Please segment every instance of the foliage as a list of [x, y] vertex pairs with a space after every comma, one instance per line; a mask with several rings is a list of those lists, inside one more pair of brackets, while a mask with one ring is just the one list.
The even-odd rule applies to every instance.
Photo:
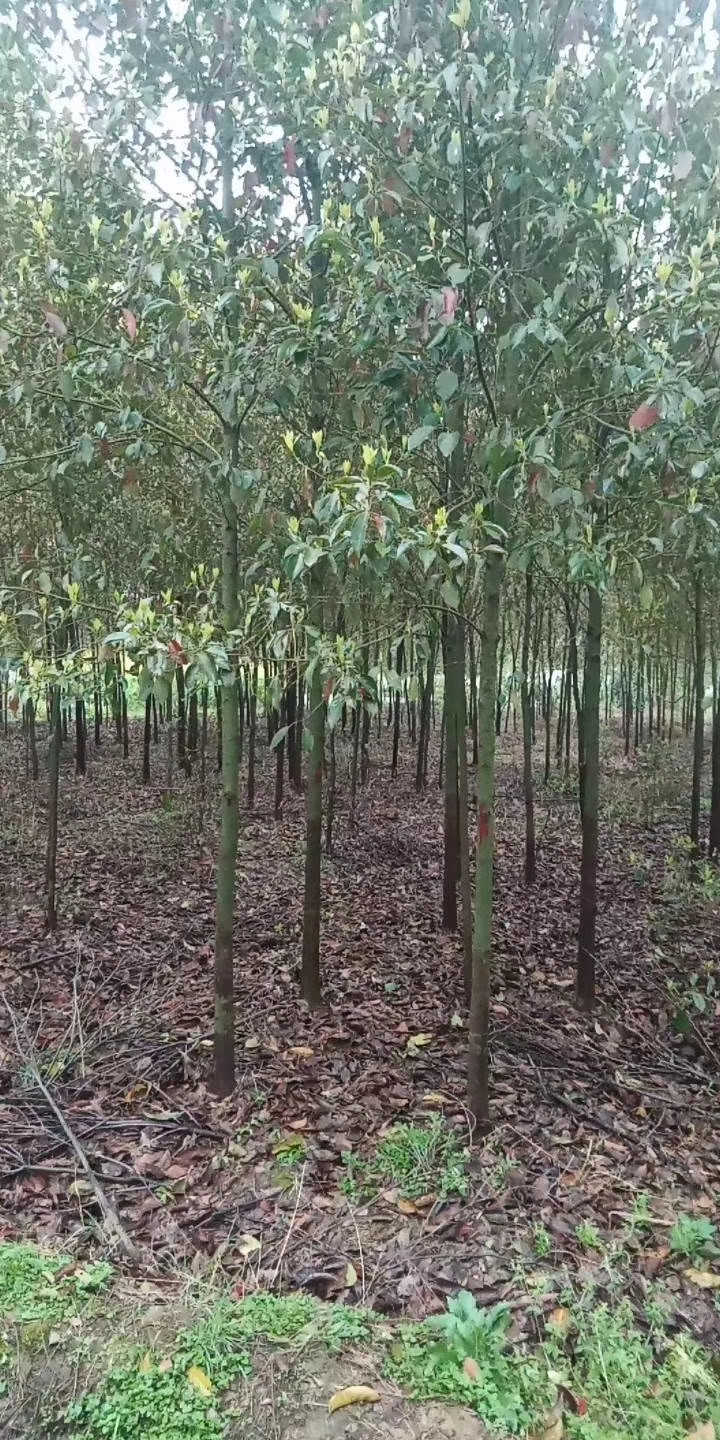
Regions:
[[545, 1355], [554, 1373], [571, 1394], [582, 1399], [581, 1414], [566, 1414], [567, 1433], [591, 1440], [676, 1440], [686, 1429], [720, 1415], [720, 1386], [708, 1355], [687, 1336], [664, 1343], [659, 1357], [652, 1341], [637, 1328], [629, 1301], [621, 1301], [614, 1309], [601, 1301], [596, 1293], [590, 1290], [575, 1298], [571, 1352], [566, 1356], [556, 1341], [545, 1346]]
[[507, 1333], [511, 1318], [506, 1306], [496, 1306], [486, 1310], [479, 1308], [470, 1292], [463, 1291], [448, 1301], [448, 1312], [416, 1326], [401, 1327], [398, 1340], [390, 1346], [387, 1372], [412, 1395], [420, 1399], [443, 1398], [472, 1407], [486, 1424], [507, 1433], [515, 1434], [530, 1424], [532, 1417], [550, 1391], [547, 1381], [531, 1356], [507, 1349]]
[[439, 1116], [435, 1116], [426, 1125], [397, 1124], [380, 1140], [371, 1159], [364, 1160], [350, 1152], [343, 1158], [349, 1172], [342, 1185], [350, 1198], [370, 1197], [382, 1188], [396, 1188], [401, 1196], [413, 1201], [432, 1193], [442, 1200], [453, 1194], [462, 1196], [468, 1193], [468, 1149], [460, 1141], [456, 1132]]
[[681, 1213], [669, 1232], [668, 1241], [672, 1253], [694, 1261], [720, 1253], [716, 1242], [717, 1228], [707, 1217], [695, 1217]]
[[112, 1275], [112, 1267], [106, 1260], [76, 1264], [66, 1255], [47, 1255], [30, 1244], [2, 1241], [0, 1245], [0, 1317], [18, 1324], [59, 1322], [75, 1313], [88, 1297], [106, 1288]]

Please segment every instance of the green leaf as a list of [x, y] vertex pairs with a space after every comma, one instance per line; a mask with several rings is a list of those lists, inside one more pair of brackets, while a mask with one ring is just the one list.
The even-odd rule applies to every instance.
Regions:
[[460, 437], [458, 432], [454, 431], [450, 432], [443, 432], [438, 439], [438, 447], [445, 458], [449, 458], [455, 449], [459, 441]]
[[449, 266], [447, 273], [450, 284], [456, 287], [462, 285], [467, 278], [469, 273], [469, 268], [458, 263], [454, 263]]
[[408, 439], [408, 452], [411, 453], [420, 448], [431, 435], [435, 433], [435, 427], [428, 425], [421, 425], [414, 430], [410, 435]]
[[74, 395], [74, 385], [72, 373], [69, 370], [65, 369], [60, 372], [59, 381], [58, 381], [61, 394], [66, 401], [71, 401]]
[[435, 383], [435, 389], [437, 393], [443, 401], [447, 401], [454, 395], [458, 388], [459, 383], [457, 374], [452, 369], [445, 369], [438, 374]]
[[446, 155], [448, 164], [452, 166], [458, 165], [462, 156], [462, 149], [461, 138], [459, 129], [455, 129], [452, 133], [451, 137], [447, 144]]
[[460, 595], [457, 587], [451, 580], [446, 580], [441, 587], [440, 594], [443, 601], [448, 608], [456, 611], [460, 602]]
[[50, 575], [45, 571], [41, 571], [38, 576], [38, 587], [42, 594], [46, 596], [50, 596], [52, 589], [52, 583]]
[[290, 727], [288, 724], [279, 728], [275, 732], [270, 743], [270, 749], [274, 750], [280, 746], [284, 741], [289, 731]]

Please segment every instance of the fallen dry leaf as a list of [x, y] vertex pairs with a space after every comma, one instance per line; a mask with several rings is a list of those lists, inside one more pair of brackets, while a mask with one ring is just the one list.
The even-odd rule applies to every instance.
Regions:
[[201, 1393], [207, 1396], [211, 1395], [213, 1391], [213, 1387], [212, 1382], [204, 1370], [200, 1366], [192, 1365], [187, 1372], [187, 1380], [190, 1385]]
[[698, 1288], [710, 1290], [715, 1289], [720, 1289], [720, 1274], [690, 1268], [684, 1271], [685, 1278], [687, 1279]]
[[548, 1324], [552, 1326], [556, 1332], [562, 1336], [566, 1335], [572, 1322], [572, 1317], [569, 1309], [561, 1306], [554, 1309], [548, 1317]]
[[312, 1047], [305, 1045], [290, 1046], [288, 1053], [296, 1058], [305, 1059], [311, 1058], [315, 1053]]
[[562, 1440], [563, 1434], [563, 1420], [562, 1411], [553, 1410], [546, 1418], [542, 1428], [536, 1434], [533, 1440]]
[[351, 1288], [357, 1284], [358, 1277], [357, 1272], [352, 1262], [348, 1262], [345, 1275], [345, 1283], [348, 1288]]
[[147, 1350], [143, 1355], [138, 1365], [138, 1371], [143, 1374], [148, 1374], [152, 1372], [153, 1365], [151, 1353]]
[[467, 1377], [474, 1381], [480, 1380], [480, 1368], [476, 1360], [471, 1356], [466, 1356], [463, 1362], [463, 1370]]
[[422, 1032], [408, 1038], [405, 1053], [411, 1057], [415, 1056], [419, 1050], [428, 1046], [432, 1043], [433, 1037], [432, 1033], [426, 1032]]
[[380, 1402], [380, 1395], [374, 1388], [363, 1385], [352, 1385], [335, 1392], [328, 1402], [328, 1410], [331, 1414], [340, 1409], [356, 1404], [372, 1404]]
[[251, 1255], [261, 1250], [262, 1246], [259, 1238], [250, 1233], [245, 1233], [240, 1236], [237, 1244], [237, 1248], [240, 1254], [247, 1258]]

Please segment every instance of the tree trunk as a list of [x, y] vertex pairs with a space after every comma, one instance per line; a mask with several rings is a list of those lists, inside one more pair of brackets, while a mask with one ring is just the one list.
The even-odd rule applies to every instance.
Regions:
[[577, 634], [578, 602], [573, 609], [569, 595], [565, 594], [564, 599], [569, 638], [568, 647], [568, 667], [576, 716], [578, 769], [578, 794], [581, 819], [583, 811], [585, 760], [584, 749], [584, 723], [583, 708], [579, 688]]
[[45, 896], [46, 900], [45, 921], [47, 929], [53, 932], [57, 927], [57, 894], [56, 890], [59, 783], [61, 738], [61, 700], [60, 689], [57, 685], [52, 693], [50, 724], [50, 740], [48, 762], [49, 783], [48, 796], [48, 821], [45, 872]]
[[358, 777], [358, 764], [360, 748], [360, 741], [362, 722], [362, 710], [357, 700], [353, 712], [352, 747], [350, 784], [350, 813], [349, 822], [351, 830], [356, 828], [356, 808]]
[[123, 760], [129, 759], [129, 724], [128, 715], [127, 692], [125, 685], [123, 684], [121, 696], [122, 728]]
[[142, 778], [144, 783], [150, 783], [151, 778], [150, 763], [150, 754], [152, 734], [152, 696], [147, 694], [145, 701], [143, 745], [143, 761]]
[[38, 756], [34, 701], [31, 697], [27, 702], [26, 709], [26, 720], [30, 757], [31, 773], [33, 781], [37, 781], [39, 776], [39, 763]]
[[187, 745], [188, 767], [189, 772], [197, 760], [199, 729], [199, 714], [197, 689], [193, 687], [189, 700], [188, 711]]
[[[391, 774], [393, 779], [397, 777], [401, 721], [401, 703], [400, 690], [399, 686], [394, 695], [393, 722], [393, 738]], [[403, 638], [398, 645], [396, 655], [396, 667], [399, 680], [403, 677], [405, 643]]]
[[75, 699], [75, 706], [75, 774], [84, 776], [86, 772], [86, 733], [85, 726], [84, 705], [82, 699]]
[[180, 768], [188, 775], [190, 766], [187, 758], [186, 731], [186, 694], [184, 670], [182, 664], [178, 664], [176, 668], [177, 702], [177, 728], [176, 732], [177, 752], [177, 757]]
[[720, 704], [716, 696], [713, 713], [712, 747], [711, 808], [710, 812], [708, 852], [711, 857], [720, 853]]
[[[312, 1007], [321, 1003], [320, 951], [322, 820], [323, 799], [322, 794], [324, 743], [324, 708], [322, 671], [318, 660], [312, 670], [308, 694], [309, 708], [306, 725], [310, 741], [307, 764], [306, 809], [306, 835], [301, 990], [303, 999]], [[311, 599], [310, 612], [313, 626], [322, 634], [323, 620], [322, 601], [318, 598]]]
[[[279, 820], [282, 814], [284, 778], [284, 764], [285, 738], [282, 738], [276, 745], [275, 777], [274, 794], [274, 819]], [[278, 723], [278, 729], [284, 729], [286, 722], [284, 697], [281, 697], [279, 712], [277, 717]]]
[[[234, 960], [233, 947], [238, 829], [239, 722], [236, 657], [232, 657], [232, 668], [222, 683], [222, 787], [219, 846], [216, 867], [215, 943], [214, 960], [215, 1025], [214, 1032], [214, 1087], [219, 1095], [229, 1095], [234, 1088], [235, 1076]], [[222, 595], [224, 628], [228, 632], [236, 629], [238, 609], [238, 551], [237, 510], [229, 494], [223, 501]], [[226, 437], [226, 450], [237, 463], [237, 438], [234, 433]]]
[[460, 865], [461, 918], [464, 981], [466, 997], [470, 1002], [472, 985], [472, 952], [473, 916], [468, 827], [469, 797], [466, 732], [467, 724], [465, 682], [465, 649], [462, 628], [459, 624], [458, 655], [460, 675], [457, 688], [457, 703], [455, 709], [456, 741], [458, 773], [458, 817]]
[[695, 698], [693, 764], [690, 823], [690, 838], [697, 852], [699, 846], [700, 812], [704, 741], [705, 644], [705, 632], [703, 608], [703, 587], [699, 572], [696, 578], [694, 597], [695, 671]]
[[545, 787], [549, 784], [551, 763], [551, 729], [553, 685], [553, 657], [552, 612], [550, 604], [548, 604], [547, 650], [548, 662], [548, 670], [545, 700], [545, 749], [544, 782]]
[[333, 828], [335, 808], [336, 786], [336, 762], [335, 727], [329, 733], [329, 751], [328, 784], [326, 818], [325, 852], [329, 857], [332, 853]]
[[595, 955], [596, 933], [599, 802], [599, 780], [601, 672], [602, 599], [599, 591], [593, 587], [588, 589], [588, 613], [585, 655], [585, 792], [582, 822], [582, 844], [580, 878], [580, 904], [577, 963], [577, 1004], [582, 1010], [591, 1011], [595, 1000]]
[[496, 697], [495, 702], [496, 706], [495, 717], [495, 732], [498, 737], [501, 734], [503, 679], [506, 639], [505, 622], [503, 618], [498, 667], [498, 672], [496, 684]]
[[250, 677], [248, 706], [249, 712], [248, 735], [247, 805], [249, 810], [254, 809], [255, 795], [255, 763], [257, 720], [257, 703], [258, 671], [257, 666], [254, 666]]
[[458, 756], [460, 660], [459, 650], [462, 643], [457, 616], [447, 610], [443, 616], [444, 634], [445, 689], [444, 694], [444, 832], [442, 921], [444, 929], [456, 931], [458, 922], [457, 903], [457, 883], [460, 866], [460, 838], [458, 772]]
[[[486, 562], [478, 687], [479, 762], [476, 779], [477, 801], [477, 829], [471, 1000], [469, 1022], [468, 1063], [468, 1103], [471, 1114], [478, 1125], [485, 1128], [489, 1122], [489, 1024], [492, 936], [494, 839], [495, 754], [499, 673], [498, 646], [500, 622], [500, 603], [505, 563], [505, 555], [491, 550]], [[495, 509], [495, 521], [505, 530], [509, 530], [509, 508], [499, 497]]]
[[532, 718], [528, 678], [528, 668], [530, 656], [530, 638], [532, 618], [533, 584], [532, 570], [529, 563], [526, 575], [524, 620], [522, 642], [521, 673], [521, 695], [523, 738], [523, 787], [525, 810], [525, 884], [533, 884], [536, 878], [535, 830], [532, 757]]

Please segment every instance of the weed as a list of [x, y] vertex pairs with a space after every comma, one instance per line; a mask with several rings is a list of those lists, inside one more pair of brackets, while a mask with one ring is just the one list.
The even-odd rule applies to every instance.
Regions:
[[364, 1161], [351, 1153], [344, 1157], [348, 1172], [342, 1187], [348, 1198], [354, 1201], [370, 1197], [382, 1188], [396, 1188], [401, 1195], [411, 1200], [431, 1193], [443, 1200], [453, 1193], [465, 1197], [469, 1188], [467, 1171], [468, 1151], [442, 1117], [436, 1116], [425, 1126], [397, 1124], [380, 1140], [373, 1160]]
[[[146, 1354], [125, 1365], [112, 1370], [97, 1387], [67, 1407], [64, 1417], [70, 1440], [104, 1440], [122, 1436], [124, 1440], [143, 1440], [148, 1435], [155, 1440], [214, 1440], [223, 1433], [224, 1426], [214, 1404], [211, 1382], [208, 1376], [207, 1393], [190, 1380], [184, 1355], [171, 1362]], [[237, 1357], [236, 1373], [243, 1373], [250, 1359], [242, 1351]]]
[[636, 1329], [631, 1305], [625, 1301], [612, 1308], [586, 1296], [575, 1298], [572, 1366], [566, 1361], [555, 1341], [546, 1346], [545, 1355], [554, 1376], [584, 1402], [586, 1413], [581, 1418], [566, 1416], [568, 1436], [582, 1436], [582, 1440], [677, 1440], [690, 1426], [720, 1413], [720, 1386], [709, 1359], [689, 1338], [680, 1338], [658, 1356], [657, 1344]]
[[292, 1340], [309, 1327], [317, 1317], [318, 1307], [312, 1297], [298, 1294], [285, 1296], [276, 1296], [265, 1293], [258, 1293], [247, 1298], [236, 1307], [239, 1314], [239, 1333], [248, 1340], [263, 1338], [276, 1342]]
[[51, 1324], [59, 1322], [77, 1312], [86, 1296], [104, 1289], [112, 1274], [112, 1266], [103, 1261], [74, 1266], [68, 1255], [49, 1256], [30, 1244], [2, 1242], [0, 1246], [0, 1317], [6, 1317], [21, 1326], [35, 1322]]
[[716, 1226], [706, 1218], [696, 1218], [681, 1213], [670, 1231], [668, 1239], [671, 1252], [692, 1261], [699, 1260], [718, 1253], [715, 1242]]
[[634, 1197], [632, 1208], [627, 1217], [626, 1229], [629, 1236], [635, 1236], [638, 1231], [642, 1232], [654, 1228], [655, 1218], [652, 1213], [650, 1197], [647, 1192], [641, 1191]]
[[307, 1158], [308, 1150], [307, 1143], [303, 1137], [298, 1135], [276, 1139], [273, 1148], [273, 1154], [286, 1170], [291, 1170], [297, 1168], [303, 1164]]
[[376, 1323], [376, 1315], [365, 1309], [334, 1305], [321, 1319], [321, 1337], [331, 1355], [338, 1355], [346, 1344], [371, 1341]]
[[513, 1434], [529, 1426], [535, 1404], [549, 1396], [549, 1387], [533, 1358], [505, 1348], [511, 1317], [506, 1306], [496, 1306], [486, 1310], [480, 1309], [469, 1292], [461, 1291], [458, 1296], [448, 1301], [448, 1313], [419, 1325], [402, 1327], [397, 1341], [391, 1346], [387, 1363], [387, 1372], [412, 1395], [418, 1399], [444, 1398], [471, 1406], [487, 1424]]
[[552, 1247], [552, 1238], [545, 1226], [541, 1222], [534, 1223], [532, 1234], [534, 1252], [540, 1258], [546, 1258], [551, 1253]]
[[582, 1221], [577, 1225], [575, 1233], [578, 1243], [585, 1251], [600, 1251], [604, 1248], [602, 1238], [597, 1226], [590, 1222], [586, 1221]]

